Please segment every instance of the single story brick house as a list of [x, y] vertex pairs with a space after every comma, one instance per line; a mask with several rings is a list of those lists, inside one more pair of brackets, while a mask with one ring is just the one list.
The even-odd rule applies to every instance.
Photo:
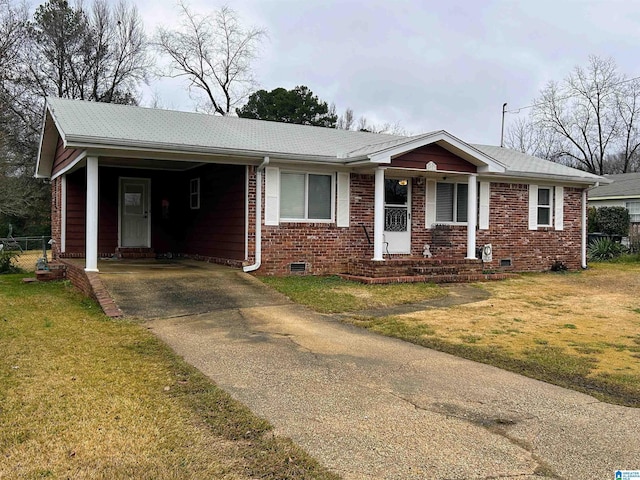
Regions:
[[231, 264], [262, 274], [284, 275], [294, 272], [314, 274], [344, 273], [359, 277], [392, 275], [375, 269], [418, 262], [423, 264], [478, 263], [484, 249], [482, 270], [543, 271], [560, 261], [573, 270], [585, 266], [587, 190], [604, 178], [500, 147], [468, 144], [443, 130], [407, 137], [109, 104], [50, 98], [46, 105], [36, 176], [51, 179], [53, 257], [84, 257], [86, 272], [96, 272], [100, 257], [178, 255]]

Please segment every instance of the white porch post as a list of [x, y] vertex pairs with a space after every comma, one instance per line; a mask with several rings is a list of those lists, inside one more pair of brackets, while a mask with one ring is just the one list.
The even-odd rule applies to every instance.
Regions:
[[98, 272], [97, 264], [98, 252], [98, 157], [87, 157], [86, 162], [86, 233], [85, 256], [86, 264], [85, 271], [92, 272]]
[[476, 238], [477, 216], [477, 175], [473, 174], [468, 177], [468, 194], [467, 217], [467, 254], [466, 258], [471, 259], [476, 259]]
[[377, 168], [375, 172], [374, 212], [374, 261], [380, 261], [384, 260], [383, 253], [383, 242], [384, 220], [384, 195], [385, 191], [384, 178], [384, 168]]

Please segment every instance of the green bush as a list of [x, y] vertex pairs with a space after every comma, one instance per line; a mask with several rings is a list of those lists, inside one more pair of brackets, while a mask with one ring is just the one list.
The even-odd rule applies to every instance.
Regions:
[[587, 217], [588, 233], [594, 233], [599, 232], [599, 228], [597, 218], [597, 213], [598, 209], [595, 207], [589, 207], [587, 213]]
[[0, 274], [11, 273], [16, 273], [20, 271], [19, 267], [14, 263], [15, 259], [19, 256], [19, 252], [15, 251], [0, 250]]
[[[624, 207], [616, 206], [614, 207], [601, 207], [597, 209], [595, 221], [597, 227], [596, 231], [610, 235], [621, 236], [626, 236], [629, 234], [630, 220], [629, 211]], [[591, 227], [591, 222], [589, 219], [589, 227]]]
[[619, 243], [614, 241], [609, 238], [600, 238], [590, 243], [588, 247], [588, 256], [589, 260], [600, 261], [610, 260], [620, 256], [625, 250], [624, 246]]

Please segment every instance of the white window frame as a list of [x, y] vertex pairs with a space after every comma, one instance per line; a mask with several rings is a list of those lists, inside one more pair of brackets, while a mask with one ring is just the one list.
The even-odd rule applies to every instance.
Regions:
[[[296, 170], [280, 170], [280, 182], [279, 191], [282, 187], [282, 175], [287, 174], [295, 174], [299, 175], [303, 174], [305, 176], [304, 195], [304, 218], [295, 218], [285, 217], [281, 215], [282, 203], [282, 196], [281, 191], [278, 192], [280, 199], [279, 206], [280, 222], [285, 223], [335, 223], [336, 193], [336, 177], [334, 173]], [[308, 201], [309, 175], [313, 175], [326, 176], [330, 177], [330, 218], [326, 219], [319, 219], [309, 218], [308, 215], [309, 206]]]
[[190, 179], [189, 190], [189, 201], [190, 209], [193, 210], [200, 209], [200, 195], [201, 191], [200, 186], [200, 177]]
[[[468, 224], [468, 220], [463, 222], [456, 221], [458, 210], [458, 185], [463, 185], [467, 186], [468, 184], [463, 182], [449, 181], [440, 181], [435, 183], [435, 187], [436, 191], [435, 196], [435, 203], [436, 209], [434, 217], [435, 219], [435, 224], [446, 225], [461, 225], [463, 226]], [[437, 204], [438, 206], [437, 188], [438, 184], [454, 184], [453, 195], [453, 221], [442, 221], [437, 219]], [[467, 205], [468, 203], [468, 189], [467, 191]], [[468, 211], [467, 216], [468, 218]]]
[[[625, 201], [625, 207], [629, 213], [631, 223], [640, 223], [640, 200], [636, 200], [634, 201]], [[632, 207], [636, 207], [632, 210]], [[637, 218], [634, 220], [634, 216]]]
[[[538, 186], [537, 190], [536, 199], [536, 223], [538, 227], [546, 228], [550, 228], [554, 226], [554, 210], [555, 192], [555, 188], [551, 186]], [[541, 205], [539, 202], [540, 194], [540, 190], [548, 190], [549, 194], [549, 205]], [[540, 223], [540, 208], [548, 209], [549, 213], [549, 223], [547, 224]]]

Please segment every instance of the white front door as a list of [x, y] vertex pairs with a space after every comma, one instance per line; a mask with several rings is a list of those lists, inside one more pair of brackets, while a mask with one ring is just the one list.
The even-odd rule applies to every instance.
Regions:
[[393, 179], [387, 178], [385, 181], [385, 211], [384, 240], [385, 244], [383, 253], [396, 254], [407, 254], [411, 253], [411, 198], [410, 179]]
[[150, 179], [138, 178], [120, 178], [120, 196], [119, 201], [120, 205], [119, 209], [120, 223], [120, 246], [125, 247], [150, 247], [150, 211], [149, 207]]

